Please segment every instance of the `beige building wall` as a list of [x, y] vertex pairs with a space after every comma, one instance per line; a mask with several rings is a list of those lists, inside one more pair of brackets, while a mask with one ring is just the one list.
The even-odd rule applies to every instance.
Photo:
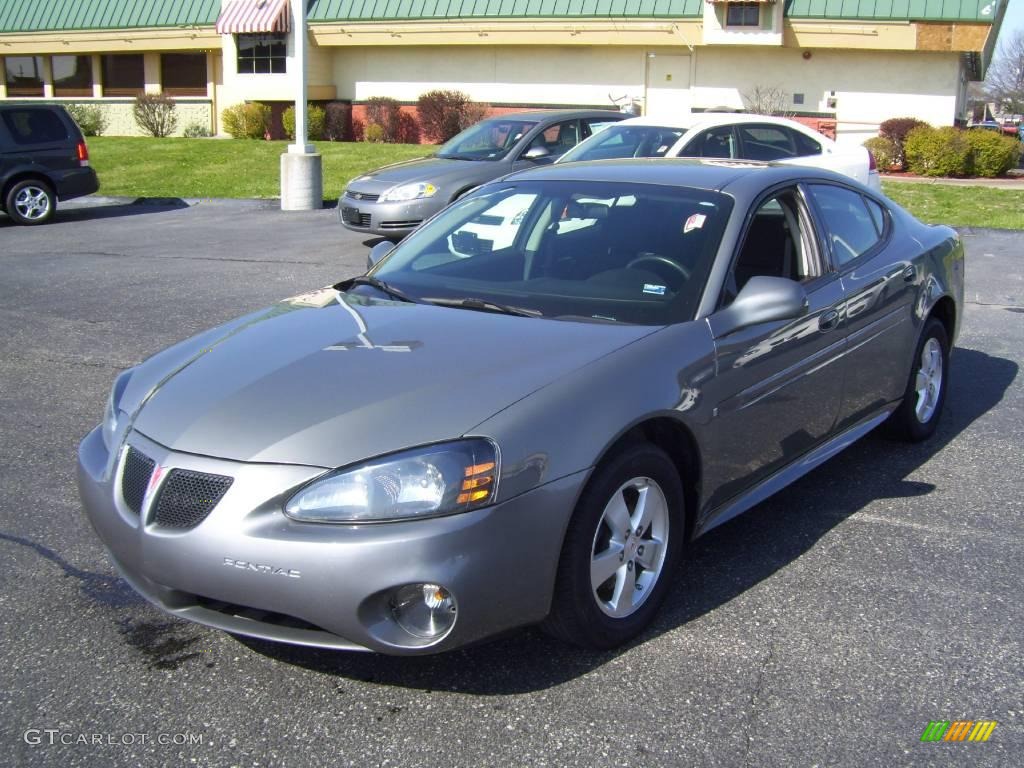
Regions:
[[632, 47], [612, 48], [592, 46], [463, 46], [445, 48], [412, 46], [408, 47], [335, 47], [333, 77], [338, 89], [338, 97], [359, 101], [383, 96], [414, 103], [422, 93], [435, 88], [462, 90], [478, 101], [502, 104], [553, 104], [610, 106], [609, 95], [642, 94], [644, 85], [645, 49]]
[[[693, 106], [707, 108], [719, 106], [743, 107], [743, 95], [758, 86], [781, 89], [789, 96], [792, 112], [830, 112], [829, 101], [834, 98], [838, 142], [857, 145], [877, 133], [878, 124], [889, 117], [913, 116], [935, 125], [952, 125], [957, 114], [958, 98], [962, 80], [961, 60], [959, 53], [853, 51], [849, 50], [814, 50], [807, 60], [798, 49], [730, 49], [700, 48], [697, 56], [694, 81]], [[792, 105], [792, 93], [804, 93], [804, 105]]]

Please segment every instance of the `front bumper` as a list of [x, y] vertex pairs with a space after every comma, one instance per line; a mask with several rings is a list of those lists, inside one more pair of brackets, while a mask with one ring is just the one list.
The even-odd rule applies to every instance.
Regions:
[[[174, 615], [238, 634], [303, 645], [394, 654], [422, 654], [449, 650], [520, 625], [535, 623], [547, 615], [563, 534], [586, 473], [575, 474], [494, 506], [464, 514], [425, 520], [386, 524], [330, 525], [295, 522], [284, 515], [281, 506], [296, 487], [324, 471], [317, 467], [246, 464], [174, 452], [133, 431], [126, 442], [162, 466], [232, 476], [235, 482], [206, 519], [187, 531], [162, 528], [150, 519], [150, 505], [166, 472], [151, 484], [137, 516], [122, 497], [120, 477], [125, 449], [112, 458], [97, 427], [80, 443], [78, 459], [78, 484], [85, 512], [127, 582], [154, 605]], [[452, 630], [439, 641], [429, 642], [405, 632], [391, 617], [388, 599], [396, 587], [421, 582], [442, 584], [455, 595], [459, 612]]]
[[339, 219], [343, 226], [352, 231], [396, 239], [404, 236], [415, 229], [425, 220], [445, 207], [446, 201], [440, 197], [440, 193], [431, 198], [422, 199], [405, 202], [385, 202], [354, 199], [347, 193], [339, 199], [338, 205]]

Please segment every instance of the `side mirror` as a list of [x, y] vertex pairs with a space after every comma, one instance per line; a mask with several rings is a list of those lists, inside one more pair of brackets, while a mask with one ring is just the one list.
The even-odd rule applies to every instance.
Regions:
[[749, 279], [734, 301], [726, 308], [710, 316], [708, 320], [714, 338], [720, 338], [742, 329], [762, 323], [797, 319], [808, 312], [809, 302], [804, 287], [789, 278], [757, 276]]
[[372, 268], [386, 256], [395, 248], [395, 243], [385, 240], [373, 246], [367, 257], [367, 269]]
[[535, 161], [550, 157], [552, 152], [547, 147], [541, 146], [535, 146], [526, 151], [522, 156], [524, 160]]

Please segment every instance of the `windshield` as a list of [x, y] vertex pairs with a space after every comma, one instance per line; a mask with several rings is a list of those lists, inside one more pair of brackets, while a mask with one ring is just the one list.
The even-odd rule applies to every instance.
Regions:
[[558, 162], [563, 162], [624, 158], [663, 157], [675, 142], [685, 133], [687, 129], [642, 125], [614, 125], [608, 127], [565, 154]]
[[482, 301], [549, 318], [654, 325], [692, 320], [733, 204], [730, 197], [710, 191], [623, 182], [524, 181], [491, 184], [458, 201], [406, 239], [369, 273], [419, 301], [457, 304], [461, 298]]
[[537, 125], [537, 121], [490, 119], [474, 125], [458, 134], [443, 145], [436, 154], [437, 157], [452, 159], [493, 161], [502, 159], [524, 135]]

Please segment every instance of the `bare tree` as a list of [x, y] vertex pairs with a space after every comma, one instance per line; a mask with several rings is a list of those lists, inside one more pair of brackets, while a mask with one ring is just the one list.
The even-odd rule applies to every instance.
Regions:
[[789, 103], [788, 95], [781, 88], [757, 85], [751, 91], [741, 94], [748, 111], [755, 114], [783, 116], [792, 116], [791, 112], [787, 110]]
[[1024, 30], [1020, 30], [1011, 36], [1002, 39], [987, 73], [985, 84], [985, 92], [989, 99], [996, 103], [1004, 112], [1015, 114], [1024, 114]]

